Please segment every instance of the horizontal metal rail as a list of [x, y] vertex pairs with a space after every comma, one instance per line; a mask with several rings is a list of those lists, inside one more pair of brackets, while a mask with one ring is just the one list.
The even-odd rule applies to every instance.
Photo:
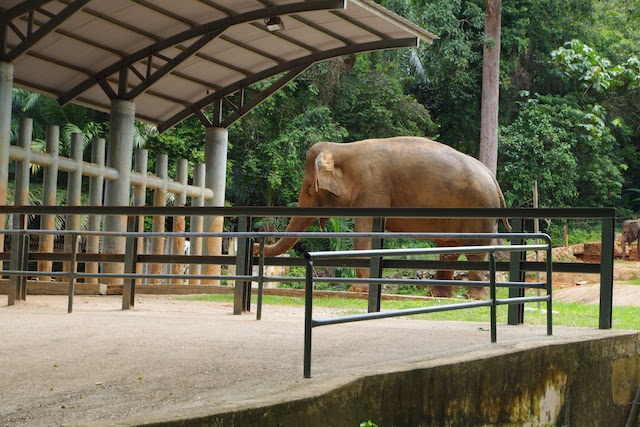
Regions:
[[117, 215], [150, 216], [156, 215], [215, 216], [236, 217], [240, 216], [257, 217], [313, 217], [317, 218], [334, 217], [369, 217], [404, 218], [531, 218], [588, 219], [616, 218], [616, 208], [481, 208], [477, 209], [455, 208], [385, 208], [313, 207], [259, 207], [247, 206], [225, 207], [167, 206], [99, 206], [81, 206], [1, 205], [0, 214], [17, 214], [38, 215], [47, 214], [70, 215]]
[[[463, 235], [447, 233], [336, 233], [238, 232], [107, 232], [64, 230], [7, 229], [0, 230], [2, 234], [26, 236], [50, 235], [79, 237], [95, 235], [102, 236], [120, 236], [129, 238], [148, 237], [218, 237], [253, 238], [263, 242], [266, 237], [290, 237], [333, 238], [372, 237], [428, 239], [457, 237], [464, 238], [479, 238], [476, 234]], [[26, 268], [22, 270], [4, 270], [3, 275], [14, 277], [46, 277], [69, 278], [72, 273], [75, 279], [90, 278], [157, 279], [241, 280], [262, 283], [271, 281], [288, 282], [305, 282], [304, 278], [258, 275], [214, 275], [122, 273], [90, 273], [74, 271], [60, 272], [43, 272], [31, 271]], [[70, 253], [39, 253], [29, 254], [29, 261], [46, 260], [69, 262], [72, 257], [78, 262], [97, 259], [107, 262], [123, 262], [125, 254], [75, 254]], [[154, 262], [183, 263], [187, 262], [205, 263], [222, 257], [179, 255], [149, 255], [137, 254], [139, 262]], [[462, 253], [480, 251], [500, 250], [498, 246], [483, 246], [483, 247], [451, 248], [430, 248], [430, 254], [453, 252]], [[417, 284], [413, 279], [363, 279], [353, 278], [353, 282], [388, 284]], [[496, 233], [481, 236], [487, 238], [506, 238], [523, 237], [517, 233]], [[395, 250], [395, 255], [411, 255], [423, 253], [422, 249]], [[546, 249], [547, 245], [520, 245], [524, 248], [531, 250]], [[322, 278], [325, 283], [342, 283], [345, 279], [335, 278]], [[339, 258], [339, 253], [328, 252], [321, 258], [330, 259]], [[448, 284], [448, 281], [432, 281], [428, 283], [424, 282], [417, 283], [423, 285]], [[365, 253], [360, 256], [379, 256], [379, 249]], [[261, 312], [262, 293], [259, 288], [258, 297], [258, 313]], [[474, 282], [466, 281], [467, 285], [484, 286], [484, 282]], [[545, 283], [529, 283], [528, 287], [544, 287]], [[509, 282], [497, 283], [497, 287], [515, 286]], [[72, 294], [70, 297], [68, 311], [72, 313]], [[528, 235], [530, 237], [544, 238], [546, 234]], [[516, 250], [516, 246], [512, 245], [510, 250]], [[231, 261], [236, 257], [227, 257]], [[72, 283], [68, 289], [72, 289]]]
[[[436, 208], [354, 208], [332, 207], [253, 207], [249, 206], [231, 207], [171, 206], [49, 206], [1, 205], [0, 213], [17, 216], [54, 215], [76, 215], [127, 216], [131, 217], [160, 215], [167, 216], [189, 216], [238, 218], [265, 217], [312, 217], [319, 218], [336, 217], [405, 218], [508, 218], [516, 232], [523, 229], [516, 227], [526, 219], [542, 218], [555, 219], [594, 219], [602, 223], [602, 261], [598, 263], [581, 263], [555, 262], [553, 266], [554, 272], [576, 272], [600, 275], [600, 307], [599, 316], [601, 329], [610, 329], [612, 324], [613, 248], [616, 214], [616, 208], [512, 208], [492, 209]], [[345, 233], [334, 235], [323, 233], [293, 233], [288, 235], [279, 233], [264, 233], [262, 238], [270, 237], [351, 238], [364, 237], [358, 233]], [[544, 265], [538, 262], [511, 260], [509, 271], [513, 274], [515, 268], [525, 271], [545, 271]], [[258, 261], [264, 265], [304, 266], [304, 260], [299, 258], [285, 259], [268, 258]], [[80, 262], [116, 262], [113, 254], [90, 254], [78, 253]], [[420, 260], [423, 265], [434, 265], [428, 269], [437, 269], [446, 264], [448, 269], [465, 269], [461, 267], [452, 267], [456, 262]], [[405, 265], [416, 261], [387, 259], [383, 264], [384, 269], [392, 265]], [[229, 233], [202, 233], [200, 237], [227, 237]], [[240, 239], [262, 239], [254, 233], [247, 233], [251, 235], [236, 235]], [[347, 267], [360, 267], [360, 260], [352, 259]], [[221, 264], [220, 259], [202, 259], [206, 263]], [[383, 233], [380, 237], [385, 239], [394, 238], [392, 233]], [[51, 231], [50, 234], [61, 236], [71, 232]], [[401, 235], [407, 238], [417, 238], [416, 233], [408, 233]], [[505, 262], [498, 262], [499, 271], [505, 271]], [[193, 235], [186, 233], [170, 234], [175, 237]], [[1, 253], [0, 259], [7, 260], [9, 254]], [[155, 237], [149, 233], [143, 233], [145, 237]], [[144, 255], [140, 255], [140, 259], [151, 260]], [[166, 258], [159, 262], [173, 262]], [[272, 277], [263, 277], [263, 281], [272, 279]], [[33, 254], [34, 258], [46, 254]], [[116, 232], [115, 236], [127, 236]], [[35, 235], [34, 229], [27, 232]], [[373, 232], [368, 236], [378, 236]], [[7, 230], [7, 235], [13, 231]]]
[[[533, 302], [545, 302], [547, 306], [547, 334], [552, 335], [552, 266], [551, 239], [547, 234], [536, 233], [534, 234], [519, 234], [512, 238], [545, 240], [546, 244], [519, 245], [465, 246], [450, 248], [443, 248], [355, 250], [351, 251], [322, 251], [306, 253], [305, 258], [307, 262], [305, 278], [305, 333], [303, 374], [305, 378], [311, 378], [312, 329], [315, 327], [395, 317], [483, 307], [490, 307], [491, 342], [497, 342], [496, 307], [500, 305], [509, 305]], [[314, 266], [315, 260], [338, 258], [380, 257], [389, 256], [440, 254], [453, 252], [458, 253], [478, 253], [489, 252], [490, 256], [489, 266], [490, 278], [489, 282], [490, 298], [486, 300], [409, 309], [370, 312], [365, 314], [351, 315], [320, 319], [313, 319], [313, 312]], [[504, 282], [499, 285], [507, 287], [546, 288], [547, 294], [543, 296], [497, 299], [496, 294], [496, 251], [525, 252], [531, 250], [545, 250], [547, 254], [547, 282], [524, 283], [520, 282]], [[451, 283], [443, 280], [426, 280], [402, 279], [401, 283], [438, 284]], [[395, 280], [362, 278], [348, 280], [354, 282], [367, 282], [371, 284], [396, 282]], [[486, 282], [470, 281], [464, 285], [486, 286]], [[468, 238], [477, 238], [487, 235], [477, 234], [467, 234]], [[326, 278], [319, 279], [324, 282]]]

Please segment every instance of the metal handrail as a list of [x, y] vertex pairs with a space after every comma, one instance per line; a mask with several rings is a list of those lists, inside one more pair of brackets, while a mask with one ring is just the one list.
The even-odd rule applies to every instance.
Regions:
[[[601, 286], [600, 293], [599, 324], [600, 329], [609, 329], [612, 325], [613, 273], [613, 255], [616, 214], [616, 208], [507, 208], [497, 209], [431, 208], [355, 208], [333, 207], [300, 207], [296, 208], [276, 207], [250, 207], [154, 206], [15, 206], [0, 205], [0, 215], [5, 214], [14, 215], [14, 223], [24, 226], [24, 215], [74, 215], [127, 216], [131, 219], [140, 216], [165, 215], [205, 217], [209, 216], [238, 217], [238, 223], [249, 224], [239, 230], [250, 231], [250, 224], [247, 219], [253, 217], [359, 217], [384, 218], [509, 218], [514, 232], [522, 231], [522, 219], [529, 218], [578, 219], [590, 218], [599, 220], [602, 225], [602, 255], [601, 262], [588, 264], [559, 262], [554, 263], [554, 272], [575, 272], [599, 274]], [[237, 283], [234, 301], [234, 314], [240, 314], [250, 294], [240, 292], [239, 288], [247, 288], [247, 283]], [[541, 267], [535, 262], [518, 261], [511, 259], [509, 270], [512, 275], [517, 275], [519, 270], [536, 271]], [[511, 325], [521, 322], [522, 316], [521, 306], [513, 306], [509, 315]], [[249, 237], [241, 236], [242, 241], [239, 246], [245, 254], [249, 253]], [[298, 258], [285, 261], [281, 265], [303, 265], [303, 259]], [[236, 266], [248, 265], [249, 258], [242, 259], [238, 256]], [[227, 232], [216, 234], [203, 234], [200, 236], [209, 237], [229, 236]], [[296, 234], [283, 237], [316, 237], [308, 234]], [[265, 260], [267, 264], [278, 265], [274, 258]], [[361, 237], [352, 232], [339, 237]], [[63, 231], [52, 231], [48, 234], [63, 235]], [[280, 234], [264, 234], [265, 237], [284, 236]], [[265, 277], [264, 280], [278, 280], [274, 277]], [[500, 262], [498, 267], [504, 270], [504, 263]], [[88, 256], [83, 254], [81, 258], [86, 262]], [[323, 237], [330, 237], [325, 233], [318, 233]], [[391, 234], [384, 234], [384, 238], [391, 238]], [[91, 262], [103, 262], [92, 258]], [[216, 263], [220, 260], [207, 260]], [[145, 236], [153, 237], [148, 232]]]
[[[311, 355], [312, 331], [314, 327], [386, 318], [490, 306], [491, 343], [497, 342], [497, 333], [496, 306], [501, 305], [523, 304], [530, 302], [545, 302], [547, 306], [547, 334], [552, 336], [552, 263], [551, 240], [548, 235], [537, 233], [532, 234], [526, 233], [511, 236], [519, 239], [523, 238], [544, 240], [546, 244], [518, 245], [466, 246], [451, 248], [392, 249], [312, 252], [306, 254], [305, 307], [304, 378], [311, 378]], [[476, 253], [489, 252], [490, 258], [489, 280], [490, 298], [485, 300], [410, 309], [370, 312], [365, 314], [342, 316], [325, 319], [313, 319], [313, 306], [314, 260], [337, 258], [374, 257], [425, 254], [442, 254], [451, 252], [460, 253]], [[532, 297], [519, 297], [504, 299], [497, 299], [496, 294], [496, 287], [500, 285], [511, 287], [513, 282], [496, 283], [496, 251], [519, 252], [525, 252], [529, 250], [547, 250], [546, 260], [547, 276], [546, 282], [540, 284], [546, 288], [547, 295]], [[438, 280], [419, 280], [405, 279], [422, 285], [443, 284]], [[362, 279], [362, 281], [373, 283], [382, 283], [382, 279]], [[465, 284], [486, 285], [486, 282], [475, 282], [465, 282]], [[473, 234], [468, 237], [478, 237], [487, 236], [486, 234]], [[450, 237], [456, 237], [455, 233], [446, 233]], [[519, 286], [529, 287], [527, 283]]]

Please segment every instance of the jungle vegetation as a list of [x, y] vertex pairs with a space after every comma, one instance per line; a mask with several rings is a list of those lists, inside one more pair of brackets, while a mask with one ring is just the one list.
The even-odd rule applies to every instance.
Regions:
[[[502, 3], [498, 178], [509, 207], [532, 206], [532, 180], [538, 180], [541, 207], [618, 207], [621, 216], [632, 216], [640, 207], [640, 0], [515, 0]], [[233, 205], [291, 205], [296, 203], [307, 149], [318, 140], [345, 142], [374, 137], [405, 135], [428, 136], [477, 157], [479, 148], [483, 33], [485, 19], [484, 0], [376, 0], [440, 37], [431, 45], [424, 44], [417, 49], [379, 52], [332, 60], [315, 65], [229, 129], [229, 160], [227, 170], [227, 203]], [[34, 117], [35, 138], [44, 138], [44, 124], [60, 124], [64, 141], [70, 130], [81, 129], [89, 139], [96, 134], [108, 138], [108, 116], [72, 105], [62, 108], [47, 98], [14, 89], [15, 126], [20, 115]], [[204, 129], [196, 118], [190, 118], [160, 136], [147, 126], [139, 125], [136, 144], [150, 150], [150, 171], [157, 152], [199, 163], [204, 159]]]

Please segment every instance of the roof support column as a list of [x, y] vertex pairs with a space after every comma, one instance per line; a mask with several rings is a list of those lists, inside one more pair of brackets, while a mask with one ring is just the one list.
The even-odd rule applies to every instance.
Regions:
[[[8, 184], [9, 156], [9, 152], [11, 128], [12, 102], [13, 74], [13, 65], [6, 62], [0, 62], [0, 205], [6, 205], [6, 199]], [[5, 215], [0, 215], [0, 228], [4, 229], [6, 219]], [[0, 251], [4, 250], [4, 236], [0, 234]]]
[[[107, 149], [107, 166], [116, 169], [118, 173], [118, 178], [112, 181], [110, 180], [105, 183], [105, 206], [128, 206], [130, 199], [130, 182], [132, 162], [134, 128], [135, 120], [135, 103], [120, 99], [113, 99], [111, 105], [109, 142]], [[103, 240], [103, 253], [111, 254], [115, 253], [120, 254], [125, 254], [125, 238], [116, 236], [105, 236]], [[127, 219], [125, 215], [120, 216], [106, 215], [103, 222], [103, 230], [121, 232], [126, 231]], [[124, 272], [122, 263], [106, 263], [105, 268], [105, 273], [120, 273]], [[117, 279], [109, 282], [122, 283], [122, 279]]]
[[[226, 175], [227, 152], [228, 140], [228, 133], [227, 129], [218, 127], [206, 127], [206, 134], [205, 157], [206, 173], [205, 186], [213, 191], [213, 199], [206, 201], [206, 206], [219, 207], [223, 207], [225, 199]], [[204, 255], [222, 255], [222, 237], [213, 237], [205, 238]], [[204, 232], [222, 232], [223, 228], [224, 218], [215, 216], [208, 216], [204, 218]], [[221, 271], [220, 265], [206, 265], [204, 274], [211, 275], [219, 275]], [[214, 281], [205, 281], [205, 283], [219, 284], [218, 280]]]

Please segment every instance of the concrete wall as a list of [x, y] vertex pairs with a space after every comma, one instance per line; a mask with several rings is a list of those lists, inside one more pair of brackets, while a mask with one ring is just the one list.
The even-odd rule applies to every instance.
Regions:
[[313, 397], [296, 398], [266, 407], [260, 407], [158, 425], [273, 426], [337, 427], [346, 426], [359, 426], [361, 422], [370, 420], [380, 427], [461, 426], [625, 426], [634, 395], [640, 381], [639, 337], [637, 333], [613, 333], [605, 338], [519, 349], [503, 354], [471, 354], [450, 359], [447, 364], [424, 363], [410, 370], [365, 376], [337, 386], [330, 392], [319, 392]]

